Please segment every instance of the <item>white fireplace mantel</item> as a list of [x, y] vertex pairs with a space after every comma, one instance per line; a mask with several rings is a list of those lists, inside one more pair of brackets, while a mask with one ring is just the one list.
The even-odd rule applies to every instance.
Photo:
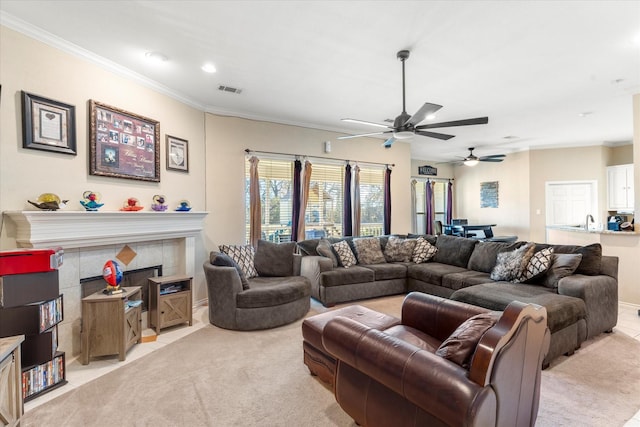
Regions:
[[19, 247], [32, 248], [62, 247], [68, 249], [167, 239], [196, 237], [203, 229], [203, 221], [208, 212], [157, 212], [147, 211], [129, 212], [113, 211], [109, 212], [65, 211], [7, 211], [3, 212], [16, 224], [16, 242]]

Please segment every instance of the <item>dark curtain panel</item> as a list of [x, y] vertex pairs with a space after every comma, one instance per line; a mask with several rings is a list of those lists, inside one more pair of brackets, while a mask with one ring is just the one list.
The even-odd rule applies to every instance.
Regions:
[[352, 231], [353, 227], [352, 218], [353, 213], [352, 210], [352, 202], [351, 187], [352, 169], [348, 163], [345, 168], [344, 182], [343, 201], [343, 229], [342, 236], [353, 236]]
[[385, 169], [384, 182], [384, 234], [388, 236], [391, 232], [391, 175], [392, 169], [388, 167]]
[[452, 219], [453, 215], [452, 209], [453, 205], [453, 192], [452, 187], [453, 185], [451, 181], [448, 182], [447, 191], [447, 200], [446, 205], [447, 203], [446, 214], [446, 222], [447, 224], [451, 224]]
[[299, 218], [301, 198], [301, 180], [302, 162], [299, 160], [295, 160], [294, 165], [293, 187], [292, 202], [292, 230], [291, 232], [292, 240], [297, 241], [298, 232], [299, 226]]
[[433, 222], [434, 218], [433, 203], [433, 188], [430, 181], [425, 182], [425, 233], [433, 236]]

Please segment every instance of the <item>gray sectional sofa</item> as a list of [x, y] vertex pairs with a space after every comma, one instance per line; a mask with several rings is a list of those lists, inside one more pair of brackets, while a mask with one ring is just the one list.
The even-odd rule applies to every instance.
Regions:
[[[435, 236], [420, 236], [437, 249], [434, 256], [426, 262], [417, 263], [407, 258], [389, 257], [386, 249], [390, 238], [397, 246], [398, 238], [385, 236], [376, 238], [385, 257], [374, 263], [362, 263], [357, 250], [358, 238], [332, 239], [315, 239], [298, 242], [298, 249], [302, 256], [300, 273], [311, 281], [311, 296], [326, 306], [362, 299], [418, 291], [472, 304], [494, 310], [503, 310], [513, 300], [541, 305], [547, 309], [551, 343], [544, 365], [560, 355], [573, 353], [586, 340], [604, 332], [610, 332], [617, 322], [618, 299], [618, 257], [602, 256], [600, 244], [584, 246], [551, 245], [522, 242], [484, 242], [473, 239], [445, 235]], [[520, 283], [502, 280], [496, 272], [505, 265], [505, 260], [519, 252], [537, 255], [546, 248], [546, 254], [552, 253], [545, 269]], [[334, 249], [331, 254], [326, 248], [341, 240], [346, 240], [359, 262], [345, 269]], [[399, 236], [410, 241], [418, 236]]]

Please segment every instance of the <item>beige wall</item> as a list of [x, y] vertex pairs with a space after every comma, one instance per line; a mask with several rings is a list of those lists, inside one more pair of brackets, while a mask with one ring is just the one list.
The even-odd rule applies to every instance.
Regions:
[[[455, 216], [468, 219], [469, 223], [482, 224], [498, 224], [494, 229], [494, 235], [517, 235], [520, 240], [529, 240], [529, 232], [530, 193], [528, 183], [530, 167], [529, 152], [519, 152], [507, 156], [503, 162], [497, 163], [481, 162], [474, 167], [460, 166], [455, 169], [454, 197], [455, 211]], [[499, 195], [498, 208], [480, 208], [480, 183], [498, 181]]]
[[[325, 131], [251, 120], [207, 114], [206, 119], [207, 151], [207, 208], [210, 213], [207, 219], [207, 247], [214, 249], [218, 244], [227, 243], [237, 244], [244, 242], [245, 229], [244, 170], [245, 149], [310, 156], [310, 162], [314, 161], [313, 156], [327, 158], [376, 163], [395, 164], [391, 177], [392, 189], [392, 218], [391, 231], [395, 233], [406, 233], [410, 231], [411, 223], [410, 208], [410, 177], [411, 173], [410, 148], [407, 143], [396, 142], [391, 149], [382, 148], [379, 139], [363, 138], [344, 140], [335, 140], [339, 134]], [[324, 144], [326, 140], [331, 140], [332, 149], [331, 153], [324, 153]]]
[[610, 148], [609, 153], [608, 166], [621, 165], [633, 163], [633, 155], [634, 151], [632, 143], [626, 145], [613, 147]]

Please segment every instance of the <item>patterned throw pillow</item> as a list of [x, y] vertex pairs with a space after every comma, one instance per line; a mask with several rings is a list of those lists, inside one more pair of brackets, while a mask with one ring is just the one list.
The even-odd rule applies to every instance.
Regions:
[[415, 246], [413, 252], [412, 261], [416, 263], [422, 263], [427, 261], [431, 259], [437, 252], [437, 247], [428, 242], [425, 238], [419, 236], [416, 241]]
[[226, 254], [234, 260], [240, 267], [244, 273], [245, 277], [248, 278], [256, 277], [258, 275], [254, 265], [254, 259], [255, 253], [254, 248], [250, 245], [246, 245], [242, 246], [238, 245], [219, 245], [220, 252], [221, 252]]
[[341, 241], [331, 245], [338, 257], [339, 262], [343, 267], [348, 268], [354, 265], [356, 265], [357, 261], [355, 256], [349, 245], [347, 241]]
[[380, 239], [373, 237], [375, 238], [355, 238], [353, 241], [356, 251], [357, 259], [359, 264], [377, 264], [386, 263], [386, 258], [385, 258], [381, 248]]
[[553, 248], [549, 247], [536, 252], [531, 258], [519, 276], [513, 280], [515, 283], [519, 283], [535, 279], [536, 278], [547, 272], [551, 265], [553, 260]]
[[414, 250], [416, 245], [417, 239], [404, 239], [394, 236], [390, 236], [384, 250], [384, 255], [388, 263], [389, 262], [410, 262], [412, 259]]
[[495, 267], [491, 272], [490, 279], [497, 281], [511, 281], [520, 276], [523, 269], [528, 263], [533, 254], [536, 246], [532, 243], [527, 243], [527, 244], [513, 251], [498, 253]]

